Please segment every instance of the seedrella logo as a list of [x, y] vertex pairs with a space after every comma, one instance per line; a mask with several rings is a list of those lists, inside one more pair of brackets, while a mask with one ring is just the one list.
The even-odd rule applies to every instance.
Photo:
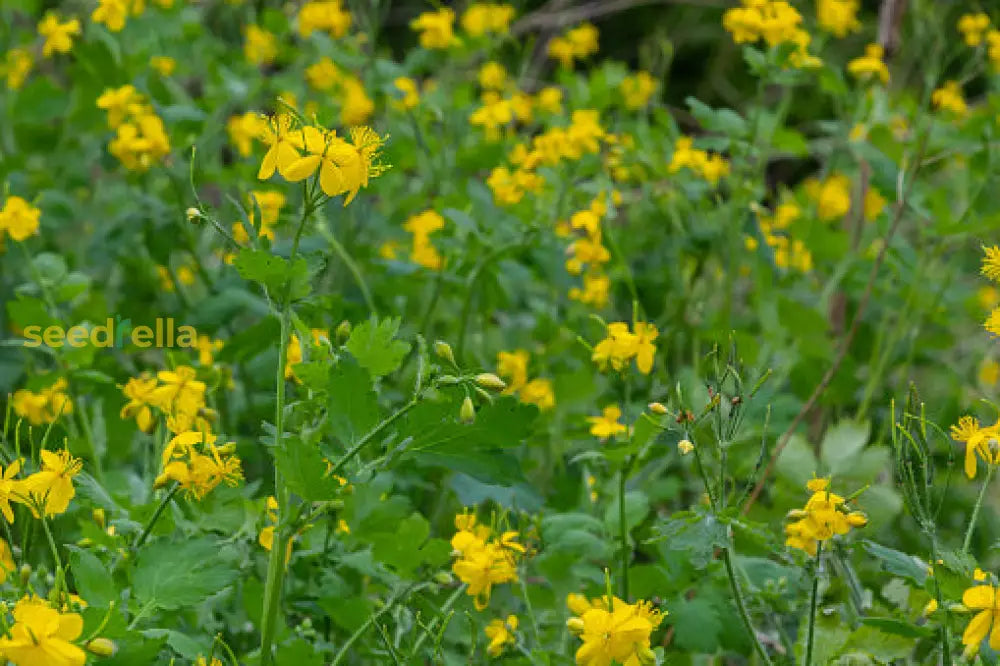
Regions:
[[194, 327], [186, 325], [177, 326], [173, 318], [156, 318], [153, 326], [142, 325], [133, 326], [130, 319], [116, 315], [114, 319], [108, 318], [104, 325], [77, 325], [68, 329], [55, 325], [44, 328], [37, 325], [28, 326], [24, 329], [25, 347], [37, 348], [44, 345], [51, 348], [92, 346], [98, 348], [124, 348], [130, 344], [140, 348], [193, 348], [197, 346], [198, 334]]

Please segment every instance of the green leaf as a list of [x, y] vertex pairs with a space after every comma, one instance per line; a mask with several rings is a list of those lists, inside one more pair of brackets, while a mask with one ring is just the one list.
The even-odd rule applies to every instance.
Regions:
[[88, 551], [75, 546], [69, 545], [70, 557], [70, 567], [77, 591], [89, 605], [97, 607], [107, 607], [119, 598], [116, 587], [109, 570], [95, 555]]
[[859, 423], [848, 420], [842, 420], [827, 431], [823, 440], [822, 449], [822, 460], [827, 471], [835, 476], [848, 472], [855, 457], [863, 448], [869, 439], [870, 427], [868, 423]]
[[[896, 633], [889, 633], [881, 630], [870, 621], [884, 618], [866, 618], [862, 620], [863, 625], [852, 633], [845, 647], [845, 651], [857, 651], [884, 663], [899, 659], [904, 659], [912, 653], [915, 646], [914, 636], [907, 637]], [[929, 635], [933, 632], [929, 632], [917, 638]]]
[[[650, 510], [649, 500], [645, 494], [640, 491], [626, 491], [625, 496], [625, 505], [626, 523], [629, 530], [634, 529], [646, 518]], [[612, 533], [617, 534], [619, 530], [619, 503], [617, 495], [608, 506], [605, 512], [605, 521]]]
[[732, 138], [739, 138], [747, 135], [747, 123], [739, 114], [730, 109], [713, 109], [693, 97], [688, 96], [685, 100], [693, 115], [705, 129], [711, 132], [718, 132]]
[[327, 463], [318, 447], [295, 435], [284, 440], [284, 447], [273, 451], [275, 462], [290, 489], [307, 501], [324, 501], [332, 499], [337, 496], [340, 485], [334, 477], [326, 475]]
[[378, 424], [380, 415], [377, 397], [368, 374], [353, 357], [344, 355], [330, 371], [328, 388], [329, 404], [327, 421], [334, 436], [348, 447], [355, 444]]
[[719, 647], [719, 638], [723, 628], [722, 623], [714, 606], [709, 600], [698, 597], [689, 600], [682, 598], [668, 606], [669, 614], [666, 619], [675, 629], [674, 636], [678, 648], [687, 652], [706, 654], [715, 653]]
[[897, 550], [885, 547], [865, 539], [861, 544], [870, 555], [880, 560], [886, 571], [910, 580], [919, 586], [923, 586], [927, 576], [927, 569], [925, 564], [917, 558]]
[[902, 620], [891, 618], [871, 617], [861, 618], [862, 624], [878, 630], [882, 633], [890, 634], [910, 638], [925, 638], [933, 635], [937, 632], [930, 628], [925, 626], [919, 626]]
[[220, 556], [219, 544], [212, 539], [202, 538], [179, 543], [159, 541], [145, 547], [139, 553], [133, 588], [136, 600], [143, 606], [151, 606], [164, 609], [183, 609], [199, 603], [228, 586], [235, 579], [237, 571], [228, 561]]
[[401, 321], [397, 318], [380, 321], [373, 318], [354, 327], [346, 344], [347, 349], [372, 376], [379, 377], [389, 374], [397, 369], [410, 348], [408, 343], [394, 339]]
[[290, 298], [295, 299], [304, 298], [310, 292], [310, 272], [308, 262], [302, 257], [296, 258], [291, 264], [284, 258], [263, 250], [242, 248], [234, 263], [239, 275], [245, 279], [255, 281], [265, 286], [272, 295], [282, 294], [286, 286], [290, 286]]
[[376, 559], [393, 568], [402, 575], [409, 575], [424, 559], [422, 548], [430, 535], [430, 526], [424, 517], [418, 513], [414, 512], [396, 525], [394, 531], [374, 534], [367, 537], [373, 546], [373, 554]]

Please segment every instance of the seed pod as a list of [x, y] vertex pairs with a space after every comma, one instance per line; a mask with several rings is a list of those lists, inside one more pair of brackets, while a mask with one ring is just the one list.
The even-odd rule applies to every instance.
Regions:
[[455, 366], [456, 364], [451, 346], [448, 343], [438, 340], [433, 343], [433, 349], [437, 356]]
[[498, 391], [504, 390], [507, 385], [500, 377], [492, 373], [483, 373], [476, 375], [475, 382], [480, 386], [486, 389]]
[[459, 420], [464, 424], [470, 424], [474, 423], [476, 416], [475, 408], [471, 398], [467, 395], [463, 401], [460, 409]]

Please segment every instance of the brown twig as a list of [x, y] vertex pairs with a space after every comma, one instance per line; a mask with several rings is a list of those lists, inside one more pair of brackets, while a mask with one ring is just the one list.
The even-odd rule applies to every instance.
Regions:
[[550, 29], [596, 19], [640, 6], [663, 4], [675, 4], [692, 5], [709, 8], [715, 8], [727, 6], [724, 2], [713, 0], [595, 0], [576, 7], [554, 10], [544, 8], [524, 16], [511, 27], [511, 35], [515, 36], [538, 29]]
[[742, 509], [742, 514], [746, 515], [759, 496], [772, 473], [778, 459], [794, 433], [805, 417], [813, 408], [833, 379], [846, 357], [870, 300], [878, 273], [900, 224], [924, 154], [930, 133], [929, 130], [923, 134], [914, 165], [913, 173], [903, 189], [903, 180], [905, 176], [905, 169], [900, 171], [897, 187], [897, 206], [889, 229], [873, 264], [863, 294], [846, 335], [843, 339], [835, 359], [813, 391], [782, 435], [758, 481]]

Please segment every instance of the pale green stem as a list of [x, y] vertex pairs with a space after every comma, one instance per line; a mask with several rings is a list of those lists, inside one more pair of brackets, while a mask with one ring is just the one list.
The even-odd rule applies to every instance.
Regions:
[[973, 534], [978, 520], [978, 516], [985, 498], [986, 493], [994, 472], [994, 466], [991, 464], [987, 464], [987, 476], [983, 483], [973, 509], [963, 542], [962, 552], [967, 553], [970, 547]]
[[817, 543], [817, 550], [814, 562], [814, 568], [810, 602], [810, 608], [808, 620], [808, 630], [804, 666], [811, 666], [813, 655], [815, 635], [815, 625], [818, 601], [818, 596], [819, 579], [822, 550], [822, 540]]

